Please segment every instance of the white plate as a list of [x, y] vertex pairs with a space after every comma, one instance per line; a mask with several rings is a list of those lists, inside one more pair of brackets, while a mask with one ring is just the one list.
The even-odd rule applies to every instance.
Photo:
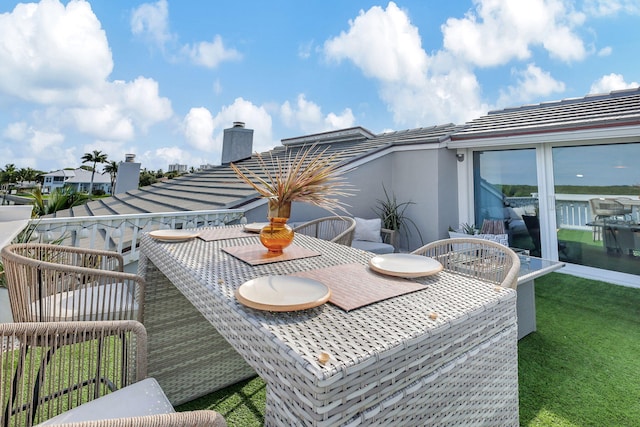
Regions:
[[264, 222], [262, 223], [251, 223], [247, 224], [244, 226], [244, 230], [248, 232], [259, 233], [261, 233], [260, 232], [264, 226], [268, 225], [270, 223]]
[[437, 273], [441, 271], [444, 267], [439, 262], [431, 258], [422, 255], [394, 253], [376, 256], [370, 259], [369, 264], [370, 268], [377, 272], [388, 275], [402, 277], [418, 277], [425, 276]]
[[149, 232], [149, 235], [153, 238], [160, 241], [167, 242], [180, 242], [188, 240], [198, 236], [200, 234], [192, 230], [181, 230], [167, 229], [165, 230], [157, 230]]
[[312, 279], [292, 276], [275, 275], [260, 277], [246, 282], [237, 289], [236, 294], [238, 301], [247, 306], [255, 309], [273, 311], [291, 311], [302, 310], [318, 306], [325, 303], [330, 297], [331, 293], [329, 288], [321, 282]]

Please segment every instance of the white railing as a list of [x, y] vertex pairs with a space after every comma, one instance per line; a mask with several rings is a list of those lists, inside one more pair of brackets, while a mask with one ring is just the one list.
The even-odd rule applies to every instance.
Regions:
[[208, 226], [217, 226], [240, 222], [244, 217], [244, 210], [238, 209], [222, 210], [190, 211], [117, 215], [53, 218], [41, 218], [30, 220], [31, 241], [46, 242], [56, 242], [72, 246], [103, 249], [115, 251], [122, 254], [125, 259], [125, 264], [137, 261], [139, 257], [138, 249], [140, 233], [161, 229], [181, 229], [198, 228]]

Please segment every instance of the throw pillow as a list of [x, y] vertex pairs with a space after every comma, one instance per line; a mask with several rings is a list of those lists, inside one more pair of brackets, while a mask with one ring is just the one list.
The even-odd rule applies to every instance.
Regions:
[[377, 242], [382, 242], [381, 234], [381, 218], [371, 219], [364, 219], [356, 217], [354, 218], [356, 222], [354, 236], [354, 240]]

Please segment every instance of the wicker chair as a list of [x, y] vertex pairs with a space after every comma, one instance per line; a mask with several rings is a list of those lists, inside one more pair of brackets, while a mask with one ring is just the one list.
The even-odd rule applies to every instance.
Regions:
[[476, 238], [454, 238], [435, 241], [421, 247], [411, 253], [427, 256], [435, 259], [442, 263], [444, 270], [475, 277], [490, 281], [501, 286], [516, 289], [520, 265], [520, 260], [517, 254], [506, 246], [492, 241]]
[[197, 410], [186, 412], [177, 412], [175, 413], [116, 419], [91, 421], [72, 423], [59, 424], [58, 427], [158, 427], [225, 427], [226, 423], [223, 417], [217, 412], [210, 410]]
[[316, 219], [302, 224], [293, 229], [295, 232], [348, 246], [351, 246], [355, 229], [356, 223], [354, 219], [349, 217], [334, 216]]
[[145, 327], [137, 321], [78, 321], [74, 322], [32, 322], [0, 324], [0, 340], [3, 344], [0, 360], [0, 403], [2, 407], [0, 422], [1, 427], [29, 427], [37, 423], [43, 425], [94, 426], [226, 426], [223, 417], [214, 411], [196, 411], [189, 413], [176, 413], [158, 383], [152, 378], [145, 378], [147, 367], [147, 337]]
[[15, 322], [99, 320], [143, 320], [143, 311], [144, 279], [137, 275], [123, 272], [123, 257], [115, 252], [47, 244], [24, 243], [5, 246], [0, 253], [3, 261], [12, 314]]

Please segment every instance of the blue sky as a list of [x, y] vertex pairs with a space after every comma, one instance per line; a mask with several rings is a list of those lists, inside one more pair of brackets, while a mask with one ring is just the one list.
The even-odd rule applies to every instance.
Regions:
[[0, 168], [8, 163], [47, 171], [80, 165], [82, 154], [99, 149], [118, 162], [131, 152], [145, 168], [167, 170], [168, 164], [219, 164], [223, 130], [239, 120], [254, 131], [254, 149], [261, 152], [279, 144], [281, 139], [360, 125], [375, 133], [448, 123], [463, 123], [494, 109], [575, 97], [638, 86], [640, 70], [637, 52], [640, 3], [636, 0], [487, 0], [442, 2], [418, 0], [387, 2], [326, 0], [318, 1], [144, 1], [127, 0], [71, 1], [45, 0], [35, 4], [0, 0]]

